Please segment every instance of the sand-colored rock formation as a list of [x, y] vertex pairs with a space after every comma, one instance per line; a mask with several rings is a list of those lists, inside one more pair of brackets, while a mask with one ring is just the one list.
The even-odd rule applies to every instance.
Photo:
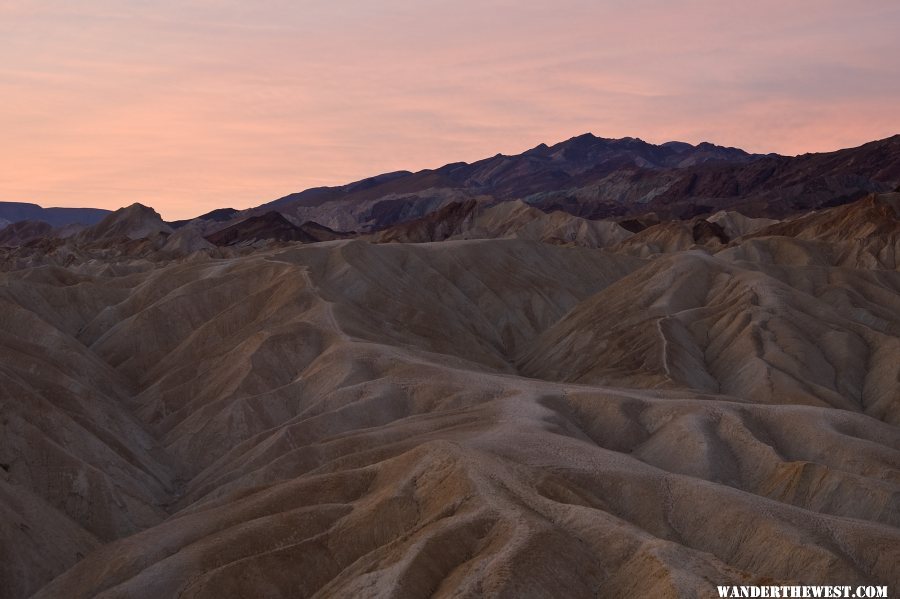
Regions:
[[449, 204], [427, 216], [394, 226], [369, 236], [373, 241], [384, 243], [388, 242], [417, 243], [461, 239], [525, 239], [557, 244], [596, 248], [610, 246], [628, 238], [632, 234], [615, 222], [585, 219], [560, 211], [546, 213], [517, 200], [492, 205], [474, 200]]
[[[900, 264], [893, 198], [881, 196], [731, 237], [747, 224], [737, 217], [656, 225], [630, 237], [609, 226], [564, 221], [513, 203], [483, 210], [455, 233], [502, 237], [419, 243], [376, 243], [350, 239], [174, 255], [147, 236], [135, 252], [82, 249], [69, 266], [50, 259], [67, 244], [48, 247], [42, 262], [0, 273], [0, 597], [82, 597], [714, 597], [716, 584], [900, 584]], [[22, 261], [22, 249], [2, 250]]]
[[736, 211], [728, 211], [722, 210], [705, 219], [711, 223], [719, 224], [729, 239], [735, 239], [739, 237], [753, 233], [768, 226], [778, 223], [779, 221], [775, 219], [761, 218], [749, 218]]
[[118, 240], [123, 238], [133, 240], [148, 238], [155, 235], [162, 234], [168, 235], [173, 232], [172, 228], [163, 222], [159, 214], [154, 209], [136, 203], [120, 209], [110, 214], [98, 223], [77, 234], [78, 241], [84, 243], [97, 243]]

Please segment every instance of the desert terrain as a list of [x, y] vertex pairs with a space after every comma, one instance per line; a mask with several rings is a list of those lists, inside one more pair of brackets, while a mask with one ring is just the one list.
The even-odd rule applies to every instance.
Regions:
[[[150, 207], [132, 205], [76, 227], [20, 221], [0, 233], [0, 598], [322, 597], [713, 597], [716, 584], [881, 584], [900, 589], [900, 193], [892, 192], [900, 138], [892, 138], [893, 163], [873, 167], [870, 182], [847, 195], [857, 179], [830, 171], [788, 208], [784, 186], [814, 179], [808, 168], [836, 168], [845, 157], [756, 157], [715, 147], [654, 149], [660, 165], [624, 172], [618, 165], [575, 172], [579, 187], [561, 200], [550, 175], [525, 192], [510, 186], [559, 154], [544, 145], [489, 188], [479, 166], [479, 187], [436, 187], [436, 174], [393, 175], [316, 199], [166, 224]], [[669, 184], [628, 214], [584, 199], [626, 179]], [[687, 177], [700, 184], [756, 177], [746, 194], [710, 192], [710, 209], [694, 215], [698, 201], [676, 183]], [[601, 165], [579, 139], [562, 151]], [[420, 190], [396, 191], [411, 176]]]

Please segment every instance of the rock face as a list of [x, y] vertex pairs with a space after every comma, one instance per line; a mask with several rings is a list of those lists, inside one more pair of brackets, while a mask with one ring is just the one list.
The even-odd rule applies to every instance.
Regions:
[[736, 211], [726, 211], [722, 210], [707, 218], [706, 220], [712, 223], [718, 224], [729, 239], [733, 239], [753, 233], [770, 225], [777, 224], [778, 220], [766, 218], [749, 218]]
[[391, 242], [416, 243], [442, 241], [464, 233], [473, 227], [478, 203], [474, 200], [469, 200], [462, 202], [453, 202], [426, 216], [399, 224], [377, 233], [373, 238], [380, 242]]
[[527, 239], [549, 243], [598, 248], [615, 244], [629, 237], [631, 233], [616, 223], [608, 221], [583, 219], [560, 211], [546, 213], [519, 201], [510, 201], [492, 205], [470, 200], [464, 202], [454, 202], [431, 214], [378, 232], [371, 237], [373, 241], [416, 243], [457, 239], [489, 239], [508, 238]]
[[291, 222], [282, 215], [275, 211], [271, 211], [261, 216], [252, 216], [207, 236], [207, 240], [214, 245], [224, 246], [252, 244], [259, 241], [289, 241], [314, 242], [319, 240]]
[[12, 247], [22, 245], [30, 241], [50, 235], [53, 231], [53, 227], [47, 223], [40, 221], [20, 221], [15, 223], [9, 224], [0, 230], [0, 246]]
[[[183, 260], [153, 246], [152, 238], [119, 242], [142, 247], [140, 254], [74, 246], [68, 263], [58, 255], [67, 245], [0, 250], [8, 256], [44, 252], [35, 266], [0, 272], [0, 595], [4, 597], [293, 597], [420, 596], [711, 597], [724, 584], [898, 584], [900, 577], [900, 251], [896, 196], [887, 193], [778, 223], [749, 223], [736, 216], [658, 223], [599, 249], [558, 243], [547, 215], [524, 204], [459, 205], [439, 221], [408, 228], [404, 244], [339, 240], [193, 253]], [[144, 210], [130, 210], [100, 230], [133, 231], [116, 223], [156, 223]], [[561, 231], [580, 230], [566, 214]], [[452, 239], [493, 234], [495, 239]]]
[[84, 243], [99, 243], [124, 239], [134, 240], [147, 238], [160, 234], [170, 235], [174, 230], [163, 222], [159, 214], [151, 208], [135, 203], [128, 207], [119, 209], [103, 218], [100, 222], [84, 230], [75, 236], [78, 241]]
[[167, 239], [161, 251], [164, 252], [170, 252], [179, 255], [189, 254], [194, 252], [213, 249], [215, 246], [204, 237], [202, 229], [192, 222], [188, 224], [180, 227]]

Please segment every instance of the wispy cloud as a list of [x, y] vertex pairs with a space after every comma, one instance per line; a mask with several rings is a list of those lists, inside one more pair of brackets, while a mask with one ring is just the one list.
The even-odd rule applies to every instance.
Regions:
[[841, 0], [737, 3], [696, 0], [675, 3], [661, 0], [563, 0], [559, 2], [360, 0], [341, 2], [266, 0], [251, 3], [234, 0], [86, 0], [78, 3], [45, 1], [0, 2], [0, 127], [5, 133], [0, 155], [0, 199], [114, 207], [135, 201], [151, 203], [169, 217], [189, 216], [221, 205], [249, 206], [308, 186], [339, 183], [389, 170], [422, 168], [522, 149], [589, 131], [608, 136], [638, 136], [651, 141], [706, 139], [755, 151], [803, 152], [835, 149], [900, 131], [900, 37], [900, 5], [892, 0], [853, 3]]

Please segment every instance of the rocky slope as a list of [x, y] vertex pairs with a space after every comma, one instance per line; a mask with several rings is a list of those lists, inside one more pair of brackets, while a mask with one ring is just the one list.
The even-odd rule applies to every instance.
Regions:
[[173, 232], [172, 228], [163, 222], [159, 214], [153, 209], [143, 205], [136, 203], [118, 210], [106, 216], [98, 223], [84, 230], [76, 235], [78, 241], [84, 243], [95, 243], [112, 242], [124, 239], [131, 240], [143, 239], [161, 234], [169, 235]]
[[631, 233], [615, 222], [583, 219], [561, 211], [546, 213], [517, 200], [498, 204], [480, 203], [474, 200], [463, 202], [454, 202], [431, 214], [380, 231], [367, 238], [380, 243], [391, 242], [417, 243], [458, 239], [493, 239], [508, 238], [527, 239], [549, 243], [597, 248], [612, 245], [630, 237]]
[[251, 216], [206, 236], [207, 240], [212, 244], [220, 246], [251, 245], [261, 242], [273, 241], [278, 242], [298, 242], [311, 243], [342, 238], [349, 236], [313, 222], [308, 222], [298, 226], [293, 224], [277, 211], [271, 211], [259, 216]]
[[37, 239], [52, 235], [53, 227], [48, 223], [41, 221], [29, 221], [27, 220], [9, 224], [0, 230], [0, 246], [11, 247], [16, 247]]

